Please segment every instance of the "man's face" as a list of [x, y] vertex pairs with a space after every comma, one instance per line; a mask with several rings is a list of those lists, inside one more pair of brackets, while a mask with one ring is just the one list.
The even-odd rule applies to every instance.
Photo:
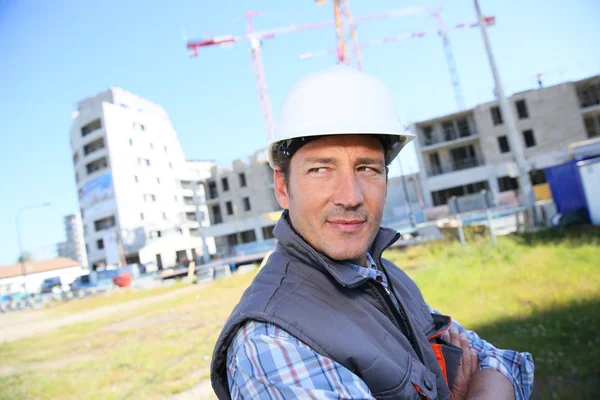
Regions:
[[386, 194], [386, 168], [382, 144], [378, 139], [365, 135], [336, 135], [315, 140], [303, 146], [292, 156], [287, 187], [282, 172], [275, 171], [275, 190], [277, 199], [282, 208], [288, 209], [293, 227], [313, 248], [336, 260], [346, 260], [362, 266], [366, 264], [366, 252], [376, 235], [381, 223]]

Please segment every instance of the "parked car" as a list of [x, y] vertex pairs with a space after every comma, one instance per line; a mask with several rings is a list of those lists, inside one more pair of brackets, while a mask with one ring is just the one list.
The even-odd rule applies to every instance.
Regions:
[[41, 293], [64, 292], [69, 291], [69, 285], [64, 281], [62, 277], [58, 276], [54, 276], [56, 277], [47, 278], [42, 282], [41, 289]]

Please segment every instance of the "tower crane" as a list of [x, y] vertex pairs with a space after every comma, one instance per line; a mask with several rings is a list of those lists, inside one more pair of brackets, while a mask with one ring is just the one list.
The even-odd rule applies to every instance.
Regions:
[[[198, 56], [199, 51], [202, 47], [231, 45], [237, 42], [246, 41], [250, 44], [252, 59], [252, 64], [264, 122], [265, 131], [268, 139], [273, 129], [273, 116], [261, 54], [263, 40], [272, 39], [278, 36], [297, 32], [336, 27], [336, 33], [342, 17], [350, 18], [352, 28], [356, 22], [361, 22], [402, 17], [424, 13], [434, 13], [442, 10], [442, 6], [414, 7], [384, 11], [378, 13], [363, 15], [352, 19], [346, 0], [335, 0], [338, 7], [334, 13], [334, 20], [301, 23], [258, 31], [254, 29], [253, 17], [262, 15], [262, 12], [250, 11], [245, 14], [247, 25], [247, 33], [242, 35], [221, 35], [199, 40], [187, 41], [188, 54], [193, 57]], [[338, 38], [338, 47], [343, 50], [336, 50], [339, 62], [349, 63], [345, 43], [340, 48], [340, 34], [343, 40], [343, 29], [341, 29]], [[355, 50], [359, 68], [361, 67], [356, 38], [356, 33], [354, 33]]]

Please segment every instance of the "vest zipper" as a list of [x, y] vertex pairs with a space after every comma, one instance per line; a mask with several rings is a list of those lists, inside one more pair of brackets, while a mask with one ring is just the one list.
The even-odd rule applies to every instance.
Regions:
[[[408, 316], [405, 308], [397, 296], [391, 292], [388, 288], [379, 283], [377, 284], [373, 283], [377, 287], [383, 289], [389, 300], [392, 309], [396, 317], [400, 322], [405, 331], [403, 332], [420, 360], [425, 366], [425, 361]], [[385, 269], [381, 266], [381, 270], [386, 276], [388, 285], [391, 285], [391, 281]], [[394, 303], [392, 296], [396, 297], [397, 309]]]

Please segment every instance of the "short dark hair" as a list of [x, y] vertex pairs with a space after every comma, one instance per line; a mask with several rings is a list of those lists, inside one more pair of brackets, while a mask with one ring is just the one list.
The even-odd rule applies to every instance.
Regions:
[[291, 157], [288, 156], [279, 151], [273, 151], [273, 163], [279, 172], [283, 174], [286, 187], [288, 187], [289, 177], [290, 171]]

